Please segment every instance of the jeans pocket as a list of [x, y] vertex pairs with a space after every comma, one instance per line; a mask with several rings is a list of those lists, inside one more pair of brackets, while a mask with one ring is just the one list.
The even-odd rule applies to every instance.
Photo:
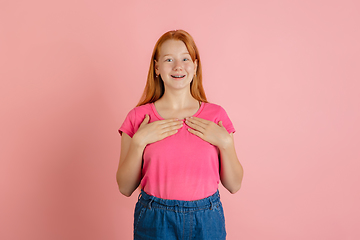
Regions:
[[207, 209], [203, 211], [197, 211], [195, 219], [195, 231], [194, 236], [196, 236], [196, 239], [217, 240], [226, 240], [226, 233], [224, 216], [223, 211], [221, 204], [216, 203], [212, 207]]
[[137, 202], [135, 207], [134, 216], [134, 233], [135, 233], [142, 217], [144, 212], [146, 209], [145, 205], [144, 207], [140, 202]]
[[226, 235], [225, 219], [224, 212], [221, 202], [219, 204], [214, 207], [214, 211], [217, 213], [218, 217], [217, 226], [222, 230], [219, 232], [223, 233], [219, 236], [220, 238], [218, 239], [225, 239]]
[[219, 214], [220, 218], [224, 223], [225, 221], [225, 220], [223, 208], [221, 202], [219, 204], [214, 207], [214, 210]]

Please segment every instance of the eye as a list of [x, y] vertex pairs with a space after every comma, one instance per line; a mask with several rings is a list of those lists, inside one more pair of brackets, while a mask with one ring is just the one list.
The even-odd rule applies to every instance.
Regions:
[[165, 59], [165, 62], [172, 62], [172, 59]]
[[183, 61], [189, 61], [189, 59], [188, 58], [184, 58]]

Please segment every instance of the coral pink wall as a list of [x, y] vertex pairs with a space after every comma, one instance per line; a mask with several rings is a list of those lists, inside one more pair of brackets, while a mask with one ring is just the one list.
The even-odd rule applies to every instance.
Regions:
[[199, 47], [203, 61], [205, 87], [209, 100], [224, 106], [238, 131], [235, 135], [237, 152], [246, 172], [242, 188], [235, 196], [220, 188], [224, 205], [229, 240], [293, 240], [302, 239], [351, 240], [360, 239], [360, 190], [360, 123], [360, 65], [359, 2], [354, 0], [334, 1], [159, 1], [73, 1], [17, 0], [0, 2], [0, 108], [1, 112], [0, 157], [0, 239], [13, 240], [65, 240], [132, 239], [132, 214], [137, 195], [127, 198], [118, 193], [115, 177], [119, 157], [120, 137], [116, 131], [128, 112], [137, 102], [143, 90], [153, 46], [161, 34], [172, 29], [185, 29], [193, 35]]

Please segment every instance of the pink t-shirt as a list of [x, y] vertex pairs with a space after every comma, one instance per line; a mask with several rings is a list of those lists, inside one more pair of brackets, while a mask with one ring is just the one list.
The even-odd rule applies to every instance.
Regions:
[[[160, 141], [147, 145], [144, 150], [141, 186], [144, 191], [149, 194], [160, 198], [191, 201], [205, 198], [214, 194], [217, 190], [220, 179], [219, 174], [219, 153], [218, 148], [211, 144], [192, 134], [187, 130], [188, 126], [184, 123], [177, 133]], [[158, 113], [153, 103], [148, 103], [131, 110], [119, 130], [120, 134], [125, 133], [132, 137], [136, 133], [146, 114], [150, 116], [149, 122], [164, 120]], [[224, 126], [229, 133], [235, 132], [233, 125], [225, 111], [221, 106], [215, 104], [202, 102], [200, 108], [193, 116], [216, 122], [222, 121]]]

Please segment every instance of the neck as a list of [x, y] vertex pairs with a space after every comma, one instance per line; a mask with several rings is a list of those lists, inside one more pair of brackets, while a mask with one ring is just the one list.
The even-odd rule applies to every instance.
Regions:
[[186, 108], [192, 105], [194, 105], [194, 103], [198, 103], [198, 99], [197, 101], [191, 94], [189, 89], [188, 91], [165, 91], [163, 96], [156, 102], [158, 102], [165, 107], [168, 108], [174, 109], [174, 110]]

